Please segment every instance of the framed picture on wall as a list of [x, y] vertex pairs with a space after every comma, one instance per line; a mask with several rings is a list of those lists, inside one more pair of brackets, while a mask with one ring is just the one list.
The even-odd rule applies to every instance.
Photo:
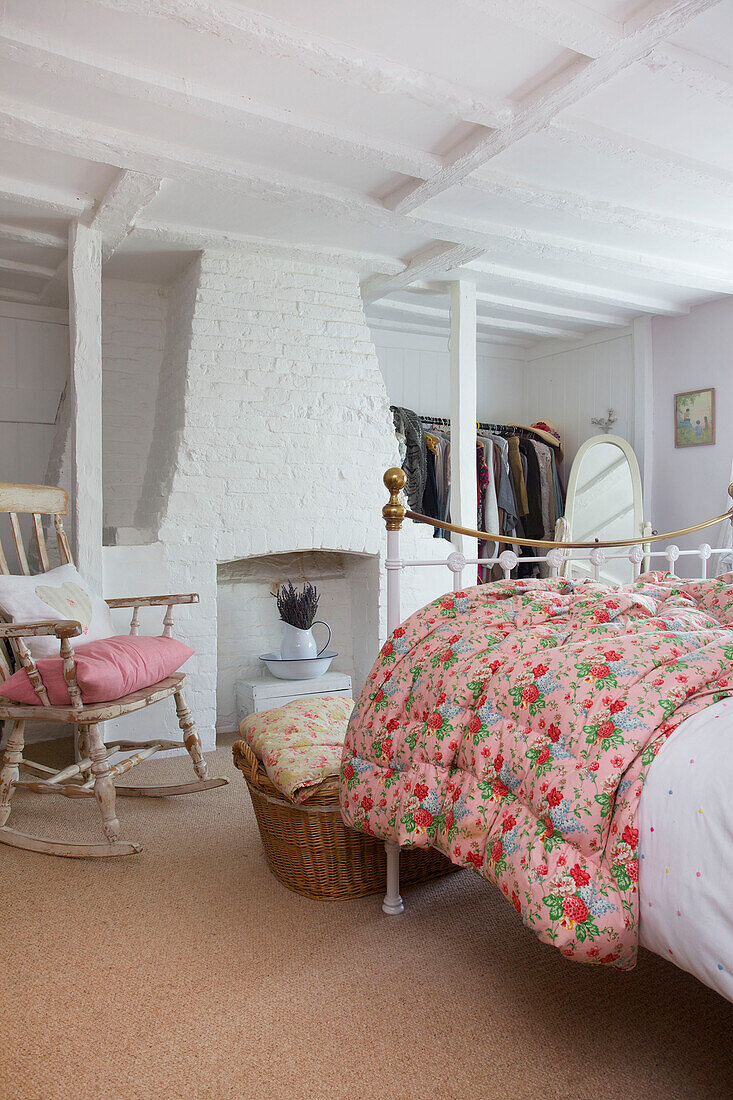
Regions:
[[715, 444], [715, 388], [711, 388], [674, 394], [675, 410], [675, 447], [685, 447]]

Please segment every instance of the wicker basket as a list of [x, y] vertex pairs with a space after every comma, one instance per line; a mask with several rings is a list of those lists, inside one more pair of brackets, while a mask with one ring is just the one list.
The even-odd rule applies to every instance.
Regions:
[[[247, 782], [268, 865], [273, 874], [290, 890], [314, 899], [343, 899], [360, 897], [384, 891], [386, 882], [386, 855], [383, 842], [347, 827], [342, 820], [338, 803], [338, 779], [334, 777], [325, 781], [316, 793], [304, 803], [294, 804], [277, 790], [249, 746], [241, 739], [233, 745], [234, 763], [241, 770]], [[430, 849], [403, 849], [400, 862], [400, 888], [427, 881], [459, 869], [440, 853]]]

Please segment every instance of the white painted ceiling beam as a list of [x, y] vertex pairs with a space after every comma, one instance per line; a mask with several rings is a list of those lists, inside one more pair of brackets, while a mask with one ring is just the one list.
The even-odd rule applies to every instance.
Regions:
[[67, 238], [60, 235], [37, 231], [26, 227], [0, 223], [0, 239], [11, 241], [37, 247], [56, 248], [66, 249], [67, 243]]
[[629, 320], [610, 314], [559, 306], [540, 305], [535, 302], [513, 299], [499, 294], [477, 291], [476, 297], [478, 305], [487, 304], [511, 312], [517, 311], [523, 314], [576, 323], [586, 326], [599, 327], [625, 327]]
[[596, 286], [590, 283], [570, 280], [549, 275], [526, 271], [486, 259], [469, 262], [465, 267], [476, 273], [500, 279], [504, 285], [516, 285], [523, 288], [530, 287], [535, 291], [551, 293], [555, 296], [568, 298], [575, 304], [589, 302], [627, 310], [634, 313], [646, 313], [666, 316], [685, 315], [690, 310], [669, 300], [625, 292], [621, 290]]
[[[536, 336], [570, 338], [581, 335], [578, 331], [555, 326], [534, 324], [528, 321], [494, 318], [480, 312], [477, 316], [477, 326], [483, 330], [491, 329], [516, 333], [524, 333]], [[450, 309], [383, 298], [374, 304], [376, 309], [394, 312], [439, 317], [449, 317]]]
[[102, 263], [107, 261], [119, 245], [131, 231], [139, 215], [158, 193], [163, 182], [161, 177], [122, 169], [91, 216], [84, 220], [87, 226], [100, 234]]
[[690, 20], [717, 4], [720, 0], [675, 0], [662, 4], [655, 0], [651, 0], [632, 24], [625, 24], [625, 34], [600, 56], [590, 61], [575, 63], [564, 73], [550, 79], [524, 100], [510, 121], [463, 151], [459, 148], [443, 169], [429, 180], [417, 185], [409, 184], [401, 187], [384, 201], [388, 208], [404, 213], [413, 211], [435, 196], [456, 185], [472, 172], [524, 137], [543, 128], [562, 111], [574, 105], [608, 82], [620, 72], [642, 58], [657, 45], [684, 28]]
[[52, 186], [48, 186], [31, 181], [7, 177], [0, 177], [0, 200], [8, 201], [19, 205], [35, 207], [44, 213], [61, 215], [67, 217], [78, 216], [93, 205], [93, 199], [74, 194]]
[[663, 148], [618, 131], [607, 128], [580, 117], [564, 115], [562, 119], [553, 121], [548, 130], [552, 138], [575, 149], [589, 150], [619, 166], [627, 165], [647, 173], [655, 179], [662, 177], [711, 192], [733, 201], [733, 173], [708, 162], [700, 161], [669, 149]]
[[0, 58], [29, 65], [64, 79], [77, 81], [187, 114], [236, 125], [250, 131], [279, 137], [328, 154], [380, 165], [385, 170], [425, 179], [441, 168], [442, 158], [420, 150], [373, 138], [366, 134], [335, 126], [321, 120], [301, 116], [294, 112], [164, 72], [139, 68], [111, 55], [92, 54], [78, 47], [48, 42], [18, 26], [3, 24], [0, 33]]
[[414, 255], [398, 275], [390, 276], [375, 276], [362, 283], [362, 297], [365, 302], [373, 301], [393, 291], [409, 285], [416, 279], [432, 273], [452, 270], [470, 262], [482, 254], [484, 249], [471, 246], [458, 245], [442, 240], [437, 240]]
[[[410, 321], [406, 322], [378, 317], [367, 313], [367, 322], [369, 327], [379, 330], [388, 331], [406, 332], [412, 334], [427, 335], [448, 338], [449, 334], [449, 327], [439, 324], [422, 324]], [[517, 348], [524, 348], [528, 346], [527, 341], [500, 335], [492, 335], [479, 332], [477, 334], [477, 342]]]
[[[621, 317], [616, 314], [587, 310], [576, 309], [566, 306], [554, 305], [478, 290], [476, 296], [477, 304], [485, 303], [509, 312], [518, 312], [525, 316], [529, 315], [562, 321], [564, 320], [594, 327], [612, 326], [627, 327], [629, 323], [628, 312], [626, 317]], [[413, 284], [409, 287], [410, 293], [429, 294], [433, 295], [447, 293], [449, 284], [445, 282], [425, 282]]]
[[153, 176], [181, 180], [240, 194], [252, 194], [268, 201], [277, 200], [292, 203], [312, 214], [356, 218], [367, 223], [392, 229], [405, 228], [409, 223], [392, 215], [376, 200], [347, 188], [324, 184], [292, 174], [173, 144], [161, 139], [86, 122], [82, 119], [46, 110], [30, 104], [3, 98], [0, 102], [0, 135], [10, 140], [86, 159], [101, 164], [111, 164]]
[[652, 52], [644, 61], [652, 71], [685, 87], [704, 97], [714, 99], [728, 107], [733, 106], [733, 69], [668, 42]]
[[356, 86], [379, 95], [398, 95], [407, 96], [443, 114], [493, 127], [510, 116], [510, 105], [505, 101], [485, 99], [434, 74], [412, 68], [375, 54], [289, 24], [229, 0], [98, 0], [102, 5], [124, 13], [171, 20], [203, 35], [239, 46], [263, 55], [292, 61], [323, 78]]
[[592, 222], [604, 225], [616, 225], [638, 233], [663, 236], [665, 240], [676, 239], [692, 244], [729, 245], [733, 248], [733, 228], [725, 226], [679, 219], [647, 210], [627, 207], [616, 203], [592, 198], [580, 192], [555, 190], [494, 170], [483, 169], [481, 175], [474, 175], [464, 182], [463, 186], [497, 198], [519, 202], [534, 209], [540, 208], [579, 219], [586, 224]]
[[320, 263], [341, 268], [358, 269], [363, 266], [381, 274], [394, 275], [404, 270], [404, 265], [398, 260], [372, 253], [342, 250], [284, 241], [237, 233], [217, 233], [189, 226], [178, 226], [152, 223], [141, 219], [135, 224], [134, 237], [182, 249], [223, 251], [243, 249], [250, 249], [263, 255], [284, 256], [308, 262]]
[[535, 257], [541, 255], [552, 261], [585, 264], [626, 277], [634, 276], [672, 287], [722, 294], [733, 294], [733, 256], [726, 270], [699, 266], [667, 257], [603, 244], [597, 241], [577, 240], [573, 238], [521, 228], [457, 217], [435, 219], [414, 215], [415, 222], [428, 232], [466, 245], [481, 248], [486, 252], [496, 248], [497, 243], [519, 248]]
[[[622, 25], [571, 0], [458, 0], [462, 4], [497, 19], [588, 57], [597, 57], [612, 46], [623, 33]], [[449, 5], [455, 4], [457, 0], [444, 0]]]
[[8, 301], [23, 303], [37, 303], [39, 300], [39, 295], [33, 292], [17, 290], [0, 285], [0, 299]]
[[46, 279], [50, 277], [54, 274], [55, 269], [46, 266], [16, 261], [0, 256], [0, 270], [5, 270], [17, 274], [38, 278]]
[[[160, 178], [122, 169], [93, 211], [83, 218], [82, 224], [99, 234], [102, 262], [106, 262], [131, 231], [139, 214], [157, 194], [162, 182]], [[51, 274], [39, 298], [42, 303], [61, 301], [66, 298], [68, 285], [68, 262], [66, 257]]]

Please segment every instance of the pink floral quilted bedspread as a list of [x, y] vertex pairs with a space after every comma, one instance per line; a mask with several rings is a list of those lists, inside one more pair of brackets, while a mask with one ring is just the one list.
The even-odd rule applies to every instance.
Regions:
[[542, 939], [576, 960], [632, 968], [636, 962], [638, 911], [638, 847], [637, 808], [646, 771], [663, 742], [684, 718], [733, 691], [733, 576], [690, 582], [651, 572], [632, 585], [613, 589], [592, 581], [543, 580], [505, 581], [468, 589], [434, 601], [397, 628], [382, 649], [350, 719], [342, 763], [341, 811], [354, 828], [408, 846], [433, 846], [498, 885], [525, 922]]

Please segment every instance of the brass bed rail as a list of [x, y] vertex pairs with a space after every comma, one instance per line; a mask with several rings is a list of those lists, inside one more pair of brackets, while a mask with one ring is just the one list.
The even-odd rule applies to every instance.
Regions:
[[[587, 549], [620, 548], [676, 539], [719, 524], [727, 520], [733, 525], [733, 506], [726, 512], [706, 521], [675, 531], [610, 541], [577, 542], [530, 539], [484, 532], [440, 521], [405, 508], [399, 500], [399, 494], [406, 482], [406, 475], [402, 469], [393, 466], [385, 472], [383, 481], [390, 494], [389, 502], [382, 510], [387, 530], [400, 530], [404, 518], [450, 532], [506, 546], [516, 545], [563, 549]], [[733, 501], [733, 482], [728, 486], [728, 494]]]

